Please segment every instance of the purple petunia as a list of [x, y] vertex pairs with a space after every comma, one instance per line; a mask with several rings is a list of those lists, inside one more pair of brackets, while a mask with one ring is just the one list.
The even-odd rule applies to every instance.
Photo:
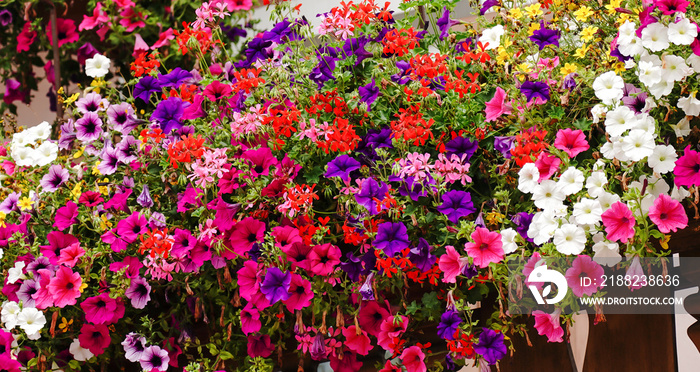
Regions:
[[458, 223], [459, 218], [464, 217], [477, 211], [473, 205], [470, 193], [468, 192], [457, 190], [452, 190], [442, 195], [443, 204], [437, 207], [437, 210], [446, 215], [450, 221], [456, 224]]
[[334, 177], [339, 177], [346, 182], [350, 180], [350, 172], [358, 169], [362, 166], [358, 161], [348, 155], [341, 155], [336, 158], [332, 161], [328, 163], [328, 169], [324, 176], [327, 178]]
[[495, 136], [494, 139], [494, 149], [500, 152], [506, 159], [510, 159], [512, 155], [511, 153], [511, 149], [514, 148], [514, 142], [515, 136]]
[[359, 93], [361, 101], [367, 104], [367, 112], [371, 111], [371, 106], [378, 97], [380, 93], [378, 88], [375, 83], [373, 78], [372, 81], [365, 85], [358, 88]]
[[388, 185], [381, 181], [381, 186], [374, 178], [366, 178], [361, 184], [361, 191], [355, 195], [356, 202], [364, 207], [373, 215], [378, 213], [377, 208], [377, 202], [373, 199], [383, 200], [388, 190]]
[[145, 102], [148, 102], [153, 92], [160, 92], [162, 88], [159, 81], [155, 78], [149, 75], [145, 75], [147, 76], [142, 77], [134, 87], [133, 96], [140, 99]]
[[480, 14], [483, 15], [492, 7], [500, 4], [501, 3], [497, 0], [488, 0], [484, 1], [481, 8], [480, 9]]
[[480, 355], [490, 364], [494, 364], [505, 356], [507, 349], [504, 343], [504, 337], [503, 333], [497, 332], [483, 327], [483, 331], [479, 337], [479, 342], [474, 347], [474, 351]]
[[547, 45], [552, 45], [559, 46], [559, 42], [560, 32], [557, 30], [553, 30], [545, 28], [544, 22], [541, 22], [541, 28], [534, 31], [532, 35], [529, 37], [539, 48], [539, 50], [543, 50]]
[[468, 161], [474, 154], [478, 148], [478, 140], [471, 140], [468, 138], [458, 136], [453, 139], [449, 141], [445, 144], [445, 149], [448, 156], [455, 154], [460, 157], [466, 153]]
[[530, 242], [534, 241], [528, 236], [527, 232], [532, 221], [535, 215], [525, 212], [519, 212], [511, 218], [512, 222], [516, 224], [516, 230], [520, 235], [524, 239]]
[[260, 290], [271, 304], [273, 304], [281, 300], [287, 300], [290, 296], [289, 289], [291, 282], [291, 273], [287, 272], [282, 272], [278, 267], [270, 267], [267, 272], [263, 281], [260, 285]]
[[373, 57], [373, 54], [365, 49], [365, 47], [370, 40], [366, 37], [361, 37], [359, 38], [350, 38], [346, 40], [342, 48], [344, 54], [348, 57], [352, 55], [356, 56], [355, 66], [359, 66], [365, 59]]
[[461, 318], [458, 311], [453, 310], [448, 310], [442, 314], [440, 322], [437, 328], [438, 332], [438, 336], [446, 340], [454, 340], [454, 335], [456, 331], [461, 323]]
[[439, 36], [441, 40], [448, 36], [449, 30], [453, 25], [459, 24], [459, 21], [453, 20], [450, 19], [450, 13], [446, 6], [444, 7], [442, 16], [438, 19], [436, 23], [440, 32]]
[[177, 67], [167, 74], [163, 75], [159, 73], [158, 80], [161, 87], [170, 87], [179, 88], [181, 84], [183, 84], [194, 80], [192, 73], [181, 68]]
[[76, 102], [76, 106], [79, 112], [83, 114], [89, 112], [93, 112], [104, 111], [108, 108], [109, 104], [108, 100], [102, 98], [102, 96], [94, 92], [90, 92], [82, 98]]
[[391, 222], [382, 222], [378, 227], [377, 234], [373, 243], [373, 245], [376, 249], [381, 250], [388, 256], [391, 257], [400, 251], [408, 247], [410, 243], [408, 239], [407, 228], [403, 223], [399, 222], [395, 223]]
[[59, 165], [55, 164], [50, 167], [47, 174], [44, 176], [40, 182], [40, 184], [44, 190], [50, 192], [55, 192], [63, 184], [68, 181], [69, 177], [69, 172], [65, 169]]
[[125, 355], [126, 359], [132, 362], [139, 362], [144, 351], [146, 347], [147, 341], [144, 337], [136, 333], [132, 332], [127, 334], [125, 340], [120, 344], [124, 347]]
[[143, 207], [146, 208], [150, 208], [154, 203], [152, 198], [151, 197], [149, 189], [148, 184], [144, 184], [143, 189], [141, 193], [137, 198], [137, 202]]
[[550, 95], [550, 91], [549, 87], [546, 83], [542, 82], [536, 82], [526, 81], [520, 86], [520, 90], [526, 97], [528, 103], [536, 98], [540, 98], [545, 101], [549, 100]]
[[120, 157], [119, 152], [117, 149], [110, 146], [106, 146], [103, 150], [101, 156], [101, 161], [97, 168], [104, 175], [110, 175], [116, 172], [119, 163]]
[[436, 256], [430, 253], [431, 247], [427, 241], [423, 238], [419, 238], [419, 244], [415, 247], [411, 248], [409, 256], [409, 260], [422, 272], [426, 272], [430, 270], [437, 260]]
[[102, 126], [103, 122], [95, 112], [86, 112], [83, 117], [79, 119], [75, 122], [76, 136], [77, 139], [85, 143], [91, 143], [99, 138], [103, 131]]
[[169, 134], [174, 129], [178, 129], [182, 128], [182, 124], [180, 121], [182, 117], [185, 107], [189, 106], [189, 103], [183, 101], [177, 97], [170, 97], [169, 99], [161, 101], [156, 108], [151, 116], [151, 119], [157, 121], [164, 133]]
[[131, 304], [134, 308], [139, 309], [143, 309], [150, 300], [151, 287], [146, 279], [137, 276], [137, 277], [131, 279], [130, 285], [125, 292], [126, 297], [131, 300]]
[[13, 19], [12, 14], [9, 10], [5, 9], [1, 11], [0, 12], [0, 25], [4, 27], [5, 27], [11, 24]]
[[317, 83], [319, 89], [323, 86], [325, 82], [330, 80], [334, 80], [333, 72], [336, 66], [335, 62], [339, 59], [331, 56], [318, 56], [319, 63], [312, 71], [310, 75], [311, 80]]
[[170, 359], [168, 351], [157, 346], [150, 346], [145, 348], [141, 355], [141, 359], [139, 361], [142, 369], [147, 372], [155, 369], [161, 371], [167, 370]]
[[131, 105], [127, 103], [122, 103], [110, 106], [107, 111], [109, 122], [113, 129], [122, 133], [123, 134], [127, 134], [138, 125], [138, 121], [135, 118], [135, 112]]

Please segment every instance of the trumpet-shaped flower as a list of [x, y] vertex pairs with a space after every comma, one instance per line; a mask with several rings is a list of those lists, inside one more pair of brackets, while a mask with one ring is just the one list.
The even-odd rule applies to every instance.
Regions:
[[491, 263], [496, 263], [502, 261], [504, 255], [503, 244], [501, 239], [501, 235], [497, 232], [492, 232], [485, 228], [477, 227], [475, 231], [470, 235], [473, 241], [465, 244], [465, 249], [468, 255], [472, 258], [475, 265], [481, 268], [485, 268]]
[[626, 244], [628, 240], [634, 236], [634, 228], [636, 221], [631, 211], [626, 204], [618, 201], [612, 204], [610, 208], [603, 213], [601, 217], [607, 233], [607, 239], [611, 241], [620, 241]]

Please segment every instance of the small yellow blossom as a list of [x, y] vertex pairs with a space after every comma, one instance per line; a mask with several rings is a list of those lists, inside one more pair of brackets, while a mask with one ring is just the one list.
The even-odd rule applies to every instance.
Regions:
[[587, 26], [589, 27], [584, 28], [581, 33], [580, 35], [581, 39], [585, 42], [590, 42], [594, 37], [597, 31], [598, 31], [598, 27], [592, 26]]
[[72, 158], [76, 159], [82, 156], [84, 152], [85, 148], [84, 146], [72, 156], [74, 157]]
[[617, 23], [619, 24], [623, 24], [627, 21], [634, 21], [633, 17], [635, 16], [633, 15], [628, 14], [624, 13], [620, 13], [617, 19]]
[[541, 4], [537, 3], [532, 4], [532, 5], [525, 7], [525, 10], [530, 18], [535, 18], [543, 14], [543, 12], [541, 9]]
[[73, 319], [72, 318], [69, 322], [65, 317], [62, 317], [62, 320], [60, 324], [59, 325], [59, 329], [61, 332], [65, 332], [69, 330], [73, 323]]
[[502, 222], [505, 216], [502, 214], [498, 212], [494, 211], [495, 212], [491, 212], [486, 215], [486, 220], [488, 224], [493, 225], [498, 224]]
[[6, 214], [7, 213], [1, 212], [0, 213], [0, 227], [5, 228], [6, 226], [5, 222]]
[[574, 15], [578, 21], [582, 22], [586, 22], [590, 16], [592, 16], [594, 13], [592, 9], [584, 5], [574, 12]]
[[529, 25], [528, 34], [528, 35], [532, 36], [533, 35], [535, 31], [540, 29], [540, 24], [538, 23], [532, 23]]
[[528, 73], [532, 72], [532, 65], [529, 63], [525, 62], [517, 65], [516, 68], [519, 71], [524, 73]]
[[78, 99], [80, 95], [79, 93], [76, 93], [67, 98], [63, 101], [65, 105], [69, 105], [73, 103]]
[[100, 229], [104, 231], [113, 226], [113, 225], [111, 222], [107, 220], [106, 214], [103, 214], [99, 217], [101, 218], [100, 223]]
[[75, 202], [77, 203], [78, 200], [82, 193], [82, 183], [77, 183], [71, 192], [71, 196], [73, 196]]
[[607, 10], [608, 14], [612, 14], [616, 12], [615, 8], [620, 8], [621, 6], [622, 0], [611, 0], [610, 3], [605, 6], [605, 7]]
[[31, 198], [25, 196], [19, 200], [18, 205], [22, 211], [28, 211], [32, 209], [33, 202], [31, 199]]
[[575, 53], [575, 56], [579, 58], [585, 58], [587, 53], [590, 49], [590, 46], [584, 44], [584, 45], [577, 49]]
[[663, 249], [667, 249], [669, 248], [668, 244], [670, 240], [671, 236], [672, 235], [664, 235], [664, 237], [659, 241], [661, 246]]
[[523, 13], [521, 9], [519, 8], [514, 8], [509, 11], [509, 14], [512, 18], [519, 19], [523, 17]]
[[497, 54], [496, 60], [498, 64], [503, 65], [510, 59], [510, 55], [508, 54], [504, 48], [500, 48], [499, 46], [498, 52], [498, 56]]
[[103, 184], [98, 184], [98, 190], [101, 194], [106, 195], [110, 194], [109, 193], [109, 185], [108, 187], [109, 180], [110, 179], [106, 178], [99, 182]]
[[613, 65], [616, 74], [620, 74], [626, 70], [625, 64], [621, 62], [618, 62]]
[[92, 170], [92, 174], [95, 175], [102, 175], [102, 174], [98, 168], [101, 162], [99, 161], [98, 160], [94, 166], [93, 166]]
[[79, 290], [81, 294], [88, 286], [89, 285], [85, 282], [83, 282], [80, 287]]
[[561, 68], [560, 73], [563, 77], [564, 76], [568, 75], [577, 71], [578, 70], [578, 66], [576, 64], [568, 63], [568, 62]]

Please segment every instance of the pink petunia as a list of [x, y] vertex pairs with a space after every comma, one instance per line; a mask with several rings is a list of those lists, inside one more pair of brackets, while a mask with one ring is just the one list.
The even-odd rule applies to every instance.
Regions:
[[83, 19], [78, 28], [79, 31], [87, 30], [91, 30], [94, 28], [107, 22], [109, 22], [109, 18], [106, 12], [102, 10], [102, 3], [98, 2], [93, 10], [93, 14], [91, 17], [83, 14]]
[[343, 335], [346, 339], [344, 345], [349, 349], [361, 355], [366, 355], [372, 350], [373, 346], [366, 332], [352, 325], [342, 330]]
[[259, 279], [257, 276], [257, 262], [249, 260], [244, 263], [242, 268], [237, 272], [237, 276], [239, 287], [240, 296], [246, 300], [250, 301], [254, 294], [259, 292]]
[[571, 159], [580, 153], [589, 149], [589, 145], [585, 138], [585, 134], [580, 130], [574, 130], [567, 128], [558, 131], [554, 144], [554, 147], [567, 153]]
[[323, 275], [321, 276], [329, 275], [334, 271], [336, 266], [340, 263], [340, 259], [342, 254], [341, 250], [336, 246], [329, 243], [314, 246], [312, 250], [309, 254], [309, 259], [312, 272], [317, 275]]
[[454, 247], [449, 244], [446, 248], [446, 254], [442, 255], [439, 260], [438, 265], [444, 275], [443, 282], [448, 283], [456, 283], [456, 277], [461, 274], [463, 268], [468, 264], [468, 257], [461, 257]]
[[79, 273], [74, 272], [69, 268], [65, 266], [61, 266], [61, 268], [56, 272], [55, 277], [51, 279], [48, 285], [49, 290], [53, 298], [55, 306], [62, 308], [68, 305], [75, 305], [78, 299], [81, 295], [80, 288], [82, 284], [82, 279]]
[[240, 313], [241, 323], [241, 329], [244, 334], [247, 335], [258, 332], [261, 329], [260, 312], [249, 303]]
[[535, 317], [535, 328], [539, 335], [547, 336], [549, 342], [563, 342], [564, 331], [561, 325], [560, 317], [561, 309], [557, 309], [554, 313], [550, 314], [540, 310], [533, 311], [532, 315]]
[[688, 218], [684, 209], [680, 202], [671, 198], [665, 194], [661, 194], [654, 202], [649, 211], [649, 218], [658, 226], [659, 230], [663, 233], [675, 232], [688, 226]]
[[35, 307], [42, 310], [50, 307], [54, 306], [54, 301], [52, 293], [49, 289], [49, 285], [51, 280], [53, 276], [53, 271], [46, 269], [38, 269], [39, 279], [39, 286], [36, 292], [30, 296], [35, 300]]
[[244, 256], [253, 246], [257, 242], [262, 242], [265, 234], [265, 223], [254, 218], [250, 217], [246, 217], [235, 225], [231, 234], [228, 242], [231, 248], [226, 250], [222, 253], [222, 257], [229, 259], [235, 258], [238, 256]]
[[675, 163], [674, 173], [675, 177], [674, 182], [676, 186], [685, 186], [689, 187], [695, 185], [700, 185], [700, 152], [690, 149], [690, 146], [687, 146], [684, 151], [684, 155], [677, 159]]
[[24, 51], [28, 51], [35, 40], [37, 35], [36, 31], [32, 30], [31, 26], [31, 22], [26, 22], [23, 27], [22, 31], [17, 37], [17, 46], [16, 50], [18, 54]]
[[500, 116], [505, 115], [509, 115], [512, 111], [512, 107], [510, 102], [506, 102], [507, 96], [506, 92], [501, 87], [497, 87], [496, 91], [493, 98], [485, 103], [486, 105], [485, 114], [486, 112], [486, 117], [485, 122], [491, 122], [497, 120]]
[[301, 310], [309, 306], [314, 296], [314, 293], [311, 288], [311, 283], [298, 274], [292, 274], [292, 277], [289, 289], [290, 297], [283, 302], [291, 313], [295, 310]]
[[535, 162], [535, 164], [538, 169], [540, 176], [538, 182], [549, 179], [559, 168], [561, 164], [561, 160], [557, 157], [549, 154], [545, 152], [541, 152]]
[[468, 255], [472, 258], [475, 265], [481, 268], [485, 268], [491, 263], [495, 263], [499, 262], [503, 259], [504, 253], [501, 234], [497, 232], [492, 232], [485, 228], [477, 227], [475, 231], [470, 235], [474, 242], [465, 244], [465, 249]]
[[[604, 274], [604, 270], [601, 265], [594, 261], [593, 261], [591, 257], [586, 255], [579, 255], [574, 260], [571, 267], [566, 271], [565, 275], [568, 285], [572, 290], [573, 294], [578, 297], [582, 297], [583, 295], [590, 296], [598, 291], [603, 282], [602, 277]], [[590, 285], [583, 286], [581, 282], [587, 282], [581, 279], [586, 277], [591, 278]]]
[[424, 361], [425, 359], [425, 355], [419, 346], [412, 346], [405, 349], [402, 353], [400, 357], [402, 361], [403, 366], [406, 368], [407, 372], [426, 372], [427, 368]]
[[116, 300], [109, 297], [108, 293], [103, 293], [103, 294], [85, 299], [80, 305], [84, 312], [86, 321], [95, 324], [110, 324], [114, 314], [117, 310], [118, 305]]
[[69, 200], [64, 207], [59, 208], [56, 213], [54, 226], [60, 230], [66, 229], [78, 222], [77, 218], [78, 214], [78, 208], [77, 204]]
[[84, 323], [81, 329], [78, 339], [81, 347], [87, 349], [95, 355], [99, 355], [102, 354], [112, 341], [107, 326], [100, 324], [95, 325], [86, 323]]
[[634, 228], [636, 221], [631, 211], [626, 204], [620, 202], [616, 202], [606, 211], [601, 216], [601, 217], [607, 233], [607, 239], [611, 241], [620, 241], [626, 244], [628, 240], [633, 237], [635, 232]]

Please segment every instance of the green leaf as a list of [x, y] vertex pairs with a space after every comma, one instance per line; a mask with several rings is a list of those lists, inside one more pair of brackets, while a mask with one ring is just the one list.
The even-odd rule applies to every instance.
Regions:
[[412, 301], [411, 304], [408, 305], [406, 310], [406, 314], [409, 315], [415, 314], [420, 308], [416, 301]]
[[551, 106], [547, 113], [550, 117], [551, 118], [557, 119], [559, 120], [563, 118], [565, 114], [563, 107], [559, 106]]
[[226, 351], [221, 351], [219, 355], [219, 356], [221, 360], [226, 360], [234, 358], [232, 357], [234, 356], [230, 353]]
[[581, 118], [573, 123], [574, 126], [579, 129], [583, 131], [585, 131], [589, 130], [592, 124], [592, 121], [584, 118]]
[[422, 302], [425, 307], [425, 308], [433, 310], [437, 309], [440, 305], [440, 302], [437, 297], [437, 293], [435, 292], [429, 292], [424, 294], [422, 298]]

